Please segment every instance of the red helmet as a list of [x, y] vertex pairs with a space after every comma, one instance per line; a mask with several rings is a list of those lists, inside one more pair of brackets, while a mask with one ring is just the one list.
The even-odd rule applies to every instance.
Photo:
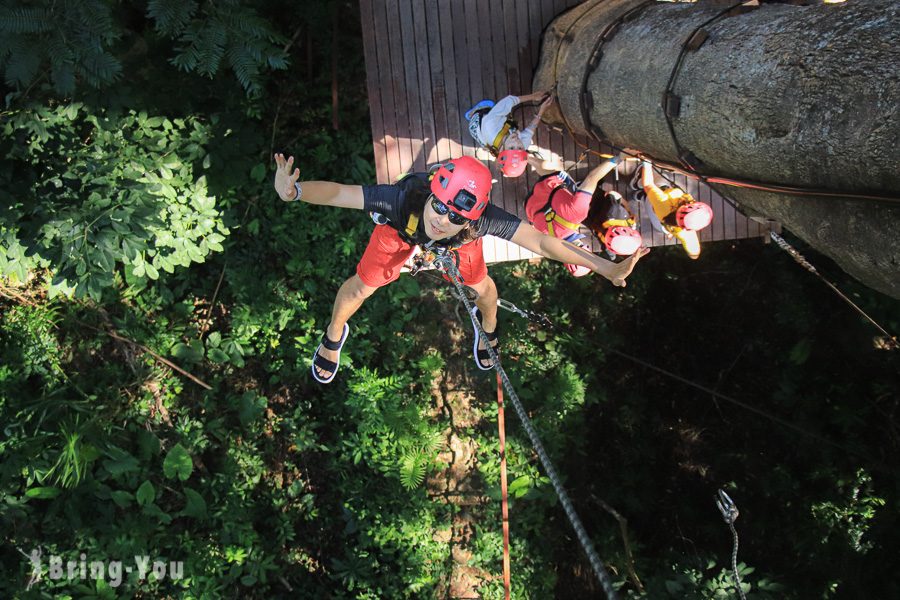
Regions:
[[629, 256], [635, 253], [642, 245], [642, 239], [640, 233], [633, 228], [619, 225], [608, 228], [604, 237], [604, 241], [607, 248], [616, 255], [623, 256]]
[[473, 157], [463, 156], [440, 165], [432, 177], [430, 189], [433, 195], [456, 212], [471, 220], [477, 220], [483, 213], [488, 203], [492, 184], [492, 178], [489, 169], [481, 162]]
[[525, 171], [527, 167], [527, 160], [528, 154], [526, 150], [520, 149], [508, 149], [500, 152], [497, 158], [497, 160], [505, 177], [516, 177], [522, 175]]
[[711, 223], [713, 216], [713, 212], [711, 208], [708, 204], [697, 201], [683, 204], [676, 210], [676, 221], [679, 227], [688, 230], [696, 231], [705, 228]]

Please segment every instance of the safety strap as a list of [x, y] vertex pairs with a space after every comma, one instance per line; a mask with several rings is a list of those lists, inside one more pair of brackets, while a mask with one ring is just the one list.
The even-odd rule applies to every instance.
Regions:
[[495, 157], [499, 156], [501, 145], [503, 140], [512, 129], [517, 129], [518, 127], [517, 123], [508, 118], [491, 144], [484, 147]]
[[497, 395], [500, 465], [501, 489], [501, 507], [503, 542], [503, 575], [505, 595], [505, 600], [510, 600], [511, 586], [509, 543], [508, 487], [507, 482], [507, 466], [505, 446], [505, 427], [504, 404], [502, 381], [498, 371], [497, 376]]
[[548, 208], [544, 213], [549, 235], [556, 237], [554, 226], [554, 222], [555, 222], [562, 226], [571, 230], [576, 231], [579, 229], [580, 225], [567, 220], [558, 215], [552, 208]]
[[419, 221], [419, 216], [415, 214], [410, 214], [405, 230], [406, 235], [413, 239], [415, 234], [418, 227]]
[[636, 224], [635, 221], [629, 218], [630, 219], [610, 219], [602, 223], [601, 227], [604, 229], [608, 229], [612, 227], [621, 226], [634, 228]]

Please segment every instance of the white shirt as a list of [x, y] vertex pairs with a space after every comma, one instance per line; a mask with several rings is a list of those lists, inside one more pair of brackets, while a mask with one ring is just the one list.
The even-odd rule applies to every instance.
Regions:
[[[481, 121], [480, 135], [484, 145], [488, 145], [492, 144], [503, 127], [506, 122], [508, 116], [520, 102], [518, 97], [510, 95], [500, 100], [493, 106], [489, 112], [482, 116]], [[530, 127], [519, 131], [519, 136], [525, 149], [530, 146], [534, 132]]]

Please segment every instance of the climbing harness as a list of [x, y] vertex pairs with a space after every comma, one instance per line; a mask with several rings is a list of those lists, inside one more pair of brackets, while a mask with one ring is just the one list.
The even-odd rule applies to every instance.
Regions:
[[[554, 466], [542, 444], [504, 369], [501, 364], [499, 356], [494, 348], [485, 344], [498, 375], [509, 396], [513, 406], [550, 480], [568, 518], [599, 582], [608, 599], [614, 600], [618, 597], [613, 587], [609, 576], [594, 547], [561, 482]], [[435, 265], [445, 273], [456, 288], [466, 308], [470, 314], [473, 308], [466, 296], [459, 279], [459, 271], [449, 258], [443, 255], [435, 261]], [[478, 333], [486, 339], [487, 335], [478, 319], [471, 319]]]
[[501, 486], [501, 507], [503, 542], [503, 575], [505, 595], [505, 600], [510, 600], [511, 586], [511, 570], [509, 548], [509, 526], [507, 470], [505, 435], [505, 418], [502, 382], [498, 371], [497, 378], [497, 397], [500, 463]]
[[886, 347], [889, 349], [896, 349], [900, 348], [897, 337], [891, 334], [887, 331], [848, 297], [837, 288], [834, 284], [830, 282], [794, 248], [781, 236], [774, 231], [770, 231], [770, 237], [778, 246], [786, 252], [800, 265], [810, 272], [818, 277], [841, 298], [882, 333], [886, 339]]
[[723, 517], [724, 521], [729, 527], [733, 536], [733, 546], [731, 566], [735, 587], [741, 599], [746, 600], [746, 597], [741, 586], [740, 575], [737, 568], [738, 536], [734, 524], [739, 515], [738, 509], [733, 501], [724, 490], [719, 489], [716, 504]]
[[[572, 222], [560, 216], [552, 207], [553, 201], [556, 193], [564, 189], [573, 194], [577, 194], [577, 184], [566, 171], [559, 171], [558, 173], [546, 175], [540, 178], [533, 188], [530, 196], [533, 195], [537, 185], [543, 181], [554, 177], [559, 179], [560, 183], [551, 190], [544, 205], [535, 212], [535, 216], [542, 213], [547, 227], [548, 233], [553, 237], [557, 237], [555, 231], [555, 224], [572, 231], [577, 234], [582, 224]], [[579, 238], [569, 235], [565, 240], [573, 242]]]
[[480, 131], [481, 121], [482, 117], [493, 109], [493, 105], [476, 108], [485, 101], [483, 100], [474, 107], [468, 119], [469, 123], [469, 132], [475, 140], [495, 158], [499, 155], [501, 146], [504, 139], [510, 132], [518, 130], [518, 123], [508, 116], [499, 132], [491, 142], [482, 139], [479, 132], [476, 137], [476, 131]]

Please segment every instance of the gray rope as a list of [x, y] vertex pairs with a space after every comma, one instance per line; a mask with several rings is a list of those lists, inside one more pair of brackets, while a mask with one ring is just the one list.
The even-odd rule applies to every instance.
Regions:
[[811, 273], [818, 277], [827, 285], [840, 297], [874, 326], [887, 338], [886, 343], [887, 347], [891, 349], [896, 349], [899, 347], [897, 338], [889, 333], [878, 323], [828, 280], [794, 248], [782, 237], [774, 231], [770, 231], [769, 233], [772, 240], [782, 249], [786, 252], [799, 264]]
[[741, 599], [746, 600], [741, 584], [740, 575], [737, 568], [738, 539], [738, 535], [734, 526], [735, 521], [739, 515], [738, 508], [730, 497], [721, 488], [718, 492], [716, 504], [722, 514], [724, 520], [731, 530], [733, 537], [733, 547], [731, 564], [735, 587]]
[[[616, 600], [617, 596], [609, 576], [594, 547], [561, 482], [554, 466], [542, 444], [507, 375], [501, 365], [499, 356], [490, 344], [485, 344], [489, 354], [519, 418], [550, 480], [568, 518], [602, 588], [609, 600]], [[463, 290], [459, 278], [459, 272], [451, 258], [447, 256], [442, 256], [435, 259], [435, 266], [448, 274], [467, 310], [471, 314], [473, 307]], [[479, 336], [486, 340], [487, 335], [478, 319], [472, 319]]]

